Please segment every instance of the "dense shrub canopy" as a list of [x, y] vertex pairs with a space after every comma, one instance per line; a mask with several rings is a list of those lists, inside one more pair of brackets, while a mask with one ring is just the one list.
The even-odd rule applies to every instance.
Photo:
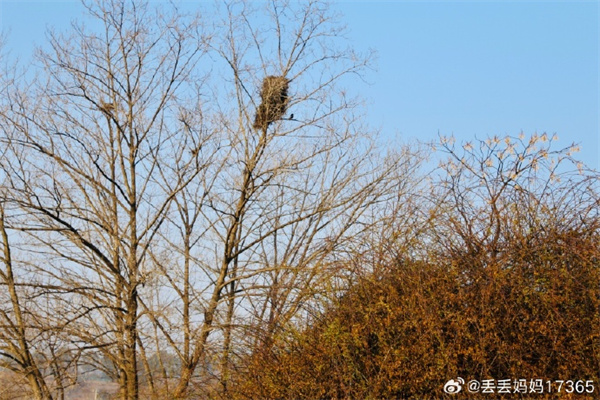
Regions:
[[[380, 262], [371, 273], [365, 274], [308, 327], [296, 331], [269, 348], [253, 355], [247, 375], [238, 384], [239, 399], [250, 393], [266, 398], [343, 399], [442, 398], [444, 384], [451, 378], [462, 377], [465, 381], [489, 379], [527, 379], [560, 380], [577, 379], [598, 381], [600, 377], [600, 267], [600, 238], [598, 230], [596, 178], [564, 172], [562, 182], [537, 163], [547, 159], [547, 149], [534, 149], [535, 139], [519, 148], [499, 166], [489, 161], [507, 148], [493, 148], [499, 141], [483, 142], [484, 155], [473, 153], [471, 144], [466, 147], [466, 155], [458, 155], [450, 143], [444, 148], [463, 164], [455, 164], [439, 177], [448, 185], [434, 185], [438, 200], [420, 244], [424, 256], [414, 257], [407, 251], [397, 251], [394, 257], [379, 256]], [[521, 160], [520, 177], [503, 178]], [[547, 161], [556, 174], [555, 161]], [[387, 247], [391, 252], [395, 238]]]
[[[263, 398], [420, 398], [424, 396], [441, 397], [444, 383], [452, 377], [460, 376], [468, 379], [541, 378], [545, 380], [566, 379], [587, 379], [599, 381], [600, 322], [598, 289], [600, 282], [598, 237], [573, 231], [549, 233], [546, 237], [512, 245], [501, 258], [492, 261], [487, 254], [467, 254], [436, 264], [397, 261], [383, 276], [369, 276], [354, 287], [312, 327], [302, 332], [289, 343], [282, 343], [265, 354], [257, 354], [253, 362], [257, 364], [247, 384], [259, 386]], [[466, 282], [461, 269], [467, 264], [480, 266], [479, 272]], [[249, 393], [249, 387], [243, 387], [242, 392]]]

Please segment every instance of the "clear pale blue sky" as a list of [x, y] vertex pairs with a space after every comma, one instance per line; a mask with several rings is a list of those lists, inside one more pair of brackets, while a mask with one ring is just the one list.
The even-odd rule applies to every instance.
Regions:
[[600, 169], [599, 86], [599, 25], [598, 2], [556, 1], [464, 1], [460, 2], [389, 1], [385, 2], [339, 2], [357, 46], [371, 46], [379, 51], [379, 70], [367, 95], [373, 99], [368, 112], [374, 121], [380, 121], [386, 130], [396, 129], [402, 136], [433, 140], [438, 132], [465, 140], [492, 135], [544, 132], [557, 133], [560, 139], [558, 144], [565, 147], [573, 141], [582, 143], [580, 156], [589, 165]]
[[[599, 6], [597, 1], [482, 1], [450, 1], [337, 1], [334, 6], [342, 12], [357, 48], [372, 48], [378, 51], [378, 71], [368, 76], [373, 85], [360, 87], [369, 101], [369, 118], [373, 125], [381, 127], [386, 135], [400, 134], [402, 139], [434, 140], [439, 132], [445, 135], [453, 134], [460, 140], [497, 135], [542, 132], [557, 133], [560, 139], [557, 144], [567, 146], [573, 141], [581, 143], [582, 150], [579, 157], [591, 166], [600, 169], [599, 82]], [[79, 3], [75, 1], [22, 1], [0, 0], [0, 29], [8, 34], [8, 47], [15, 54], [26, 56], [34, 43], [43, 44], [45, 26], [67, 27], [71, 19], [80, 15]]]

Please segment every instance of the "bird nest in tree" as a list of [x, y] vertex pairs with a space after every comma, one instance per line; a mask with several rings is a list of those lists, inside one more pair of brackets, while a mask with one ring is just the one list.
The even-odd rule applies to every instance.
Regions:
[[261, 93], [261, 103], [257, 110], [253, 127], [257, 129], [265, 130], [273, 122], [280, 119], [286, 111], [288, 103], [288, 94], [289, 80], [282, 76], [267, 76], [263, 81]]

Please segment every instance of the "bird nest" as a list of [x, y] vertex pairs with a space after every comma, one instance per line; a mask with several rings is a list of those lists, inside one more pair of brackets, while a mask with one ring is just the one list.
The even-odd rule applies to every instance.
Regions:
[[261, 103], [257, 110], [253, 126], [255, 129], [266, 130], [271, 123], [280, 119], [285, 114], [288, 103], [288, 94], [289, 80], [282, 76], [267, 76], [263, 81], [261, 93]]

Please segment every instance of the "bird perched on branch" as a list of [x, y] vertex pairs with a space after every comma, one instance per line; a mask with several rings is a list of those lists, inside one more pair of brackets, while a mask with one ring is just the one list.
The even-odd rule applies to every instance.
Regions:
[[257, 110], [253, 127], [256, 129], [266, 130], [271, 123], [281, 118], [285, 114], [288, 103], [288, 94], [289, 80], [282, 76], [267, 76], [263, 81], [261, 93], [261, 103]]

